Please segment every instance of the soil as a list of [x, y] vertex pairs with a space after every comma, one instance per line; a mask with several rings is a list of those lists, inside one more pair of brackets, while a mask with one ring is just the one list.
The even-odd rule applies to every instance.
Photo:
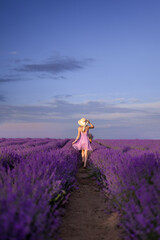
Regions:
[[118, 226], [119, 220], [118, 214], [116, 212], [112, 212], [110, 206], [109, 201], [102, 191], [101, 187], [93, 176], [93, 170], [90, 168], [85, 169], [80, 166], [77, 176], [77, 188], [72, 192], [68, 202], [66, 206], [66, 210], [64, 215], [62, 218], [62, 223], [59, 229], [59, 233], [58, 234], [61, 240], [120, 240], [124, 239], [123, 236], [122, 229]]

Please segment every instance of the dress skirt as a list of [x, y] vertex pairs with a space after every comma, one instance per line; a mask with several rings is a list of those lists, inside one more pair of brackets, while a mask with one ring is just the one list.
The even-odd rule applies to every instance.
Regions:
[[91, 150], [89, 151], [93, 150], [90, 143], [88, 136], [88, 131], [84, 132], [81, 131], [81, 133], [80, 137], [77, 142], [72, 145], [76, 150]]

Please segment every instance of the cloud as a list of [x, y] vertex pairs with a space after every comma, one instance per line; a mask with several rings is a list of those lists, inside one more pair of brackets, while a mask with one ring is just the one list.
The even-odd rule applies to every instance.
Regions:
[[69, 94], [58, 94], [60, 95], [55, 95], [54, 98], [57, 99], [67, 99], [73, 96]]
[[8, 121], [33, 122], [39, 121], [42, 122], [58, 121], [59, 120], [63, 122], [64, 120], [77, 119], [85, 116], [89, 118], [94, 119], [105, 121], [112, 121], [123, 119], [128, 119], [146, 115], [142, 110], [131, 109], [122, 107], [116, 107], [116, 105], [95, 101], [91, 101], [82, 103], [74, 103], [66, 101], [61, 99], [63, 97], [68, 99], [71, 95], [57, 95], [52, 103], [46, 103], [45, 105], [33, 106], [26, 105], [24, 106], [19, 106], [1, 105], [0, 110], [0, 122]]
[[88, 62], [92, 61], [91, 59], [87, 59], [79, 60], [72, 58], [67, 57], [63, 58], [58, 58], [50, 57], [47, 62], [43, 63], [38, 63], [26, 64], [19, 68], [17, 68], [14, 70], [21, 72], [46, 72], [54, 74], [58, 74], [67, 71], [73, 71], [83, 69], [88, 63]]
[[22, 77], [18, 74], [10, 73], [11, 74], [6, 74], [2, 76], [0, 76], [0, 83], [4, 83], [11, 82], [21, 81], [23, 79], [24, 81], [24, 78], [20, 78]]
[[5, 102], [6, 100], [4, 96], [5, 95], [0, 94], [0, 102]]
[[[77, 132], [76, 126], [78, 126], [77, 122], [81, 117], [85, 117], [91, 120], [95, 126], [94, 132], [98, 137], [123, 138], [128, 138], [132, 137], [136, 138], [152, 138], [157, 137], [160, 130], [160, 110], [159, 106], [160, 102], [150, 103], [146, 103], [145, 109], [138, 103], [131, 106], [123, 104], [118, 106], [115, 104], [110, 104], [105, 102], [93, 101], [78, 103], [74, 103], [66, 101], [64, 96], [64, 100], [57, 96], [52, 103], [47, 103], [43, 105], [35, 105], [31, 106], [27, 105], [21, 106], [13, 106], [1, 103], [0, 106], [0, 122], [2, 127], [5, 124], [17, 124], [14, 126], [18, 126], [18, 124], [27, 123], [29, 124], [44, 123], [44, 126], [52, 126], [52, 133], [58, 131], [55, 127], [57, 123], [63, 136], [62, 137], [70, 136], [74, 136]], [[39, 131], [43, 131], [40, 128]]]
[[10, 54], [13, 55], [17, 55], [19, 53], [16, 51], [11, 51]]
[[126, 99], [124, 98], [115, 98], [114, 101], [117, 102], [121, 103], [125, 103]]
[[23, 58], [25, 59], [15, 59], [14, 62], [16, 63], [29, 62], [32, 60], [28, 58]]
[[5, 83], [18, 81], [22, 80], [18, 77], [14, 76], [3, 76], [5, 77], [0, 77], [0, 83]]
[[54, 75], [54, 77], [52, 73], [40, 73], [39, 75], [38, 73], [38, 78], [41, 79], [45, 79], [45, 80], [47, 79], [51, 79], [54, 80], [52, 79], [57, 80], [62, 80], [66, 79], [66, 77], [59, 75]]
[[[63, 80], [66, 78], [61, 73], [68, 71], [77, 71], [77, 70], [85, 68], [89, 62], [94, 61], [91, 59], [87, 58], [82, 60], [78, 60], [73, 58], [65, 57], [50, 57], [46, 62], [42, 63], [37, 63], [26, 64], [26, 62], [31, 62], [31, 59], [26, 58], [22, 59], [15, 59], [14, 62], [19, 65], [18, 66], [17, 68], [13, 68], [11, 69], [13, 74], [7, 74], [3, 76], [0, 76], [0, 83], [6, 83], [26, 80], [26, 75], [24, 78], [23, 74], [24, 72], [29, 73], [38, 73], [37, 77], [40, 79], [50, 79], [59, 80]], [[14, 53], [15, 54], [13, 51], [12, 54]]]

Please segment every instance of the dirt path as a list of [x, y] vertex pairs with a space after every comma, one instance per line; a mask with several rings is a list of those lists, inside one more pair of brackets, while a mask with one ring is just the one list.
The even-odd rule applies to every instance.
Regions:
[[62, 224], [59, 230], [60, 239], [65, 240], [123, 240], [122, 236], [121, 231], [117, 226], [118, 222], [118, 217], [116, 213], [111, 213], [109, 207], [107, 204], [107, 199], [105, 198], [96, 181], [92, 176], [91, 178], [92, 170], [90, 169], [84, 169], [81, 167], [78, 172], [77, 177], [77, 182], [78, 188], [73, 191], [70, 197], [69, 201], [67, 205], [65, 214], [62, 219]]

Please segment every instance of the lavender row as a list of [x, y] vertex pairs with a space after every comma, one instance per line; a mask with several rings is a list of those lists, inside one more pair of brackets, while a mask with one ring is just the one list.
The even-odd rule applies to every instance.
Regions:
[[13, 145], [21, 145], [26, 144], [28, 143], [31, 147], [32, 143], [34, 146], [42, 144], [44, 144], [52, 139], [47, 138], [43, 139], [39, 138], [1, 138], [0, 141], [0, 147], [3, 147], [8, 146], [6, 147]]
[[12, 171], [9, 167], [6, 172], [5, 169], [1, 164], [0, 169], [0, 239], [7, 240], [37, 240], [52, 239], [60, 222], [60, 217], [62, 209], [61, 207], [65, 202], [69, 196], [69, 190], [73, 187], [77, 170], [79, 155], [71, 146], [71, 141], [67, 141], [67, 146], [54, 150], [54, 148], [47, 151], [33, 152], [35, 153], [29, 155], [18, 163], [16, 162]]
[[[123, 148], [119, 149], [111, 148], [107, 148], [109, 145], [109, 140], [107, 140], [107, 147], [102, 144], [98, 147], [97, 142], [93, 141], [93, 151], [90, 155], [90, 160], [94, 167], [98, 168], [100, 171], [104, 186], [104, 190], [111, 199], [115, 207], [120, 213], [122, 222], [122, 226], [125, 230], [127, 234], [126, 239], [130, 240], [132, 239], [136, 240], [151, 239], [156, 240], [160, 239], [160, 183], [159, 179], [160, 173], [160, 157], [154, 146], [154, 142], [151, 143], [150, 150], [146, 150], [132, 149], [132, 151], [122, 151]], [[131, 142], [128, 139], [128, 146], [133, 146]], [[123, 145], [119, 140], [118, 146]], [[140, 139], [137, 144], [136, 147], [140, 143]], [[151, 152], [152, 147], [155, 150]], [[126, 146], [127, 148], [127, 141]]]
[[96, 142], [100, 144], [101, 145], [103, 145], [110, 149], [111, 148], [117, 150], [121, 150], [122, 152], [126, 152], [132, 150], [137, 150], [141, 151], [150, 150], [156, 152], [160, 152], [160, 140], [151, 140], [147, 139], [139, 140], [141, 139], [125, 140], [127, 139], [121, 140], [116, 140], [100, 139], [96, 139]]
[[[7, 145], [2, 147], [1, 145], [0, 150], [0, 165], [4, 166], [7, 169], [9, 166], [11, 170], [14, 167], [15, 163], [19, 163], [22, 159], [23, 160], [33, 154], [41, 152], [47, 152], [54, 149], [62, 148], [69, 140], [70, 139], [50, 139], [40, 140], [35, 139], [35, 144], [33, 144], [33, 138], [32, 141], [31, 139], [32, 143], [31, 145], [29, 140], [27, 143], [25, 139], [25, 144], [22, 145], [17, 143], [20, 142], [16, 139], [11, 139], [13, 140], [8, 139], [4, 142], [7, 143], [8, 141], [8, 147]], [[42, 143], [40, 146], [40, 142]], [[22, 138], [21, 141], [22, 143]]]
[[[27, 150], [31, 151], [36, 149], [39, 150], [39, 146], [41, 148], [46, 148], [46, 146], [59, 147], [57, 144], [64, 146], [63, 145], [70, 139], [51, 139], [47, 138], [43, 139], [39, 139], [35, 138], [36, 139], [5, 139], [5, 142], [0, 143], [0, 150], [2, 151], [4, 149], [10, 150], [16, 152], [20, 152], [22, 154], [23, 150], [25, 152]], [[2, 139], [0, 139], [0, 140], [4, 140]]]

